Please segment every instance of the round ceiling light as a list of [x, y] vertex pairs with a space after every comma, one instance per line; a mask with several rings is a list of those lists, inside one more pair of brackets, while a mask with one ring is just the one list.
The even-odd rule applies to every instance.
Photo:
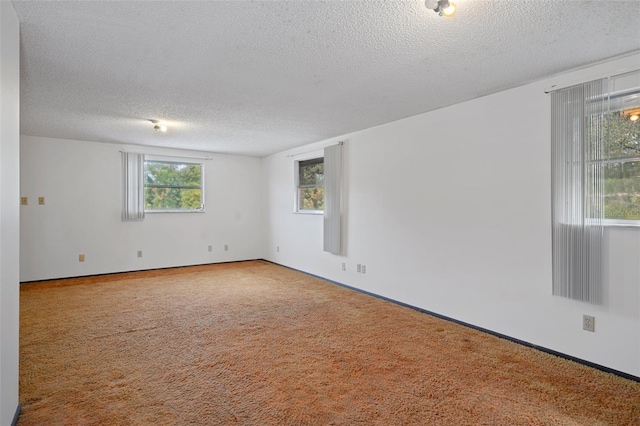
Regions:
[[149, 120], [153, 125], [154, 123], [154, 127], [153, 127], [156, 132], [161, 132], [166, 133], [168, 129], [166, 125], [160, 123], [160, 121], [155, 119], [151, 119]]
[[450, 17], [454, 16], [457, 8], [454, 2], [450, 2], [449, 0], [425, 0], [425, 7], [433, 10], [441, 16]]

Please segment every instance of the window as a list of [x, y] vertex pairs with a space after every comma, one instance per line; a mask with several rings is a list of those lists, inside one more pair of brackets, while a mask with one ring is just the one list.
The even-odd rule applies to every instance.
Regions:
[[202, 163], [197, 163], [177, 161], [145, 160], [144, 165], [144, 196], [146, 212], [199, 212], [204, 211], [203, 185], [204, 167]]
[[552, 194], [553, 294], [595, 304], [603, 304], [603, 255], [604, 227], [610, 225], [623, 225], [640, 226], [640, 73], [637, 71], [556, 90], [551, 94]]
[[610, 112], [605, 114], [603, 122], [604, 144], [603, 154], [604, 200], [604, 213], [605, 223], [616, 224], [640, 224], [640, 89], [636, 91], [615, 97], [610, 100]]
[[297, 180], [297, 212], [322, 212], [324, 209], [324, 158], [316, 158], [297, 162], [298, 167]]

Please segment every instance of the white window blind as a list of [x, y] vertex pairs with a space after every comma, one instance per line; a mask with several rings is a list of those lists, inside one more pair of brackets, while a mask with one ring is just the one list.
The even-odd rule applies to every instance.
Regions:
[[144, 190], [144, 154], [125, 152], [121, 152], [122, 159], [123, 181], [122, 213], [121, 215], [122, 221], [142, 221], [145, 217]]
[[341, 235], [342, 207], [341, 203], [342, 197], [342, 143], [330, 146], [324, 149], [324, 229], [323, 248], [325, 252], [336, 254], [341, 254]]
[[551, 94], [552, 156], [552, 211], [553, 225], [552, 232], [553, 254], [553, 294], [595, 304], [603, 304], [602, 277], [602, 252], [604, 208], [603, 152], [604, 142], [604, 114], [608, 107], [607, 80], [603, 79], [555, 91]]

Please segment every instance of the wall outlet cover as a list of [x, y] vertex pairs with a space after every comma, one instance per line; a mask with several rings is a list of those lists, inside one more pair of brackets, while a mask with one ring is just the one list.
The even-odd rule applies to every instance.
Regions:
[[589, 331], [591, 332], [595, 332], [595, 317], [593, 316], [587, 315], [583, 315], [583, 330]]

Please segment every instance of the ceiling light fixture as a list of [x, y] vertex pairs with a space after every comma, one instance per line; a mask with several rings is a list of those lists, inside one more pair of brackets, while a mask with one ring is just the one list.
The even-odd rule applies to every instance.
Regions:
[[455, 3], [448, 0], [425, 0], [425, 7], [433, 10], [441, 16], [452, 17], [455, 13], [457, 9]]
[[162, 124], [157, 120], [153, 119], [152, 119], [148, 121], [154, 124], [154, 127], [153, 127], [156, 132], [159, 131], [164, 133], [167, 132], [167, 126]]

